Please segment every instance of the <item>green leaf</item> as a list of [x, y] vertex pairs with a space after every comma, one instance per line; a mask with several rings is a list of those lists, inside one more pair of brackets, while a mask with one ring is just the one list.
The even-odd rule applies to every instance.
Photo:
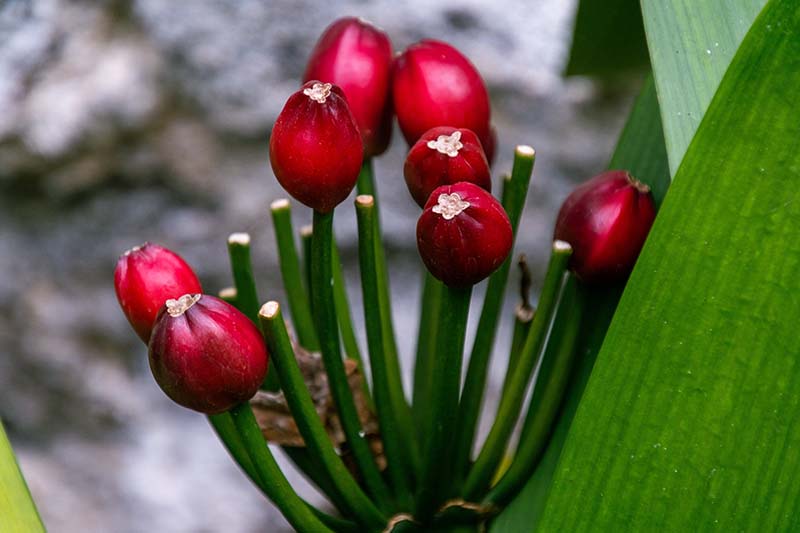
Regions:
[[795, 480], [800, 464], [800, 347], [796, 335], [800, 314], [800, 248], [798, 244], [800, 161], [800, 5], [794, 0], [772, 0], [760, 15], [735, 56], [678, 171], [610, 327], [562, 453], [541, 525], [543, 531], [707, 531], [786, 531], [800, 528], [800, 487]]
[[31, 497], [24, 479], [21, 474], [11, 447], [1, 422], [0, 425], [0, 531], [7, 533], [31, 533], [44, 532], [44, 528]]
[[671, 172], [674, 175], [737, 48], [767, 0], [642, 0], [642, 11], [662, 115]]
[[648, 64], [648, 53], [641, 14], [637, 0], [581, 0], [578, 6], [569, 61], [564, 75], [586, 75], [602, 77], [611, 77], [627, 72], [645, 70]]
[[[586, 314], [587, 318], [581, 326], [579, 345], [576, 349], [581, 357], [566, 394], [566, 400], [550, 443], [534, 475], [517, 497], [492, 523], [492, 533], [515, 533], [519, 531], [530, 531], [539, 520], [558, 460], [577, 407], [620, 296], [621, 289], [594, 290]], [[629, 170], [634, 176], [650, 185], [657, 203], [662, 200], [670, 181], [659, 109], [652, 78], [648, 77], [629, 117], [609, 166]]]

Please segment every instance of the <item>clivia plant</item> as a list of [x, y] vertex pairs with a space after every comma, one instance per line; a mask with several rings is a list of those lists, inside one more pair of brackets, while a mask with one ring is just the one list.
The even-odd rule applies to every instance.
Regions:
[[[548, 267], [535, 312], [517, 314], [506, 379], [496, 418], [486, 440], [476, 444], [476, 428], [512, 259], [511, 254], [533, 168], [535, 151], [527, 145], [517, 146], [512, 171], [500, 181], [500, 200], [493, 197], [490, 165], [495, 147], [486, 87], [473, 65], [450, 44], [423, 40], [393, 59], [387, 35], [363, 20], [347, 18], [332, 23], [313, 50], [302, 87], [288, 98], [269, 139], [269, 158], [276, 178], [293, 199], [313, 210], [313, 227], [302, 232], [303, 254], [297, 252], [288, 199], [278, 199], [272, 205], [276, 244], [288, 302], [261, 301], [253, 278], [247, 234], [233, 233], [228, 243], [235, 285], [216, 296], [204, 293], [191, 268], [174, 252], [149, 243], [124, 253], [116, 267], [115, 286], [122, 310], [149, 349], [150, 367], [159, 386], [178, 404], [205, 414], [233, 459], [299, 532], [440, 531], [481, 527], [508, 504], [536, 469], [556, 421], [571, 368], [584, 292], [594, 284], [619, 284], [629, 274], [654, 219], [655, 209], [650, 189], [623, 171], [606, 172], [580, 186], [565, 202], [557, 219]], [[410, 196], [423, 208], [415, 230], [419, 254], [428, 272], [423, 282], [412, 401], [403, 394], [372, 158], [384, 151], [389, 142], [392, 104], [410, 149], [403, 169]], [[356, 190], [359, 262], [370, 377], [355, 338], [333, 231], [334, 212]], [[277, 465], [267, 442], [282, 443], [293, 461], [335, 506], [336, 516], [313, 507], [297, 494]], [[263, 402], [280, 403], [289, 411], [300, 445], [288, 446], [275, 435]], [[489, 279], [475, 338], [467, 345], [466, 331], [473, 286]], [[537, 367], [541, 368], [526, 410], [525, 397]], [[511, 445], [512, 430], [522, 418], [520, 443]], [[558, 306], [569, 311], [569, 321], [556, 317]], [[332, 407], [321, 414], [320, 397]]]

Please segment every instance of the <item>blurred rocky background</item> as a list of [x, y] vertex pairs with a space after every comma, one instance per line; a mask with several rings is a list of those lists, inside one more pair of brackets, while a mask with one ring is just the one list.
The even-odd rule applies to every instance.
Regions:
[[[283, 195], [268, 168], [267, 143], [270, 127], [288, 95], [297, 88], [307, 55], [322, 29], [339, 15], [360, 15], [385, 28], [398, 50], [425, 36], [448, 40], [473, 59], [489, 85], [500, 144], [495, 181], [509, 169], [514, 144], [533, 144], [539, 155], [517, 249], [530, 257], [537, 282], [541, 277], [556, 209], [573, 184], [601, 170], [607, 161], [636, 87], [602, 87], [581, 79], [562, 80], [575, 10], [574, 1], [391, 0], [201, 0], [187, 3], [162, 0], [0, 0], [0, 412], [47, 527], [53, 532], [245, 532], [286, 530], [287, 525], [231, 463], [202, 416], [174, 405], [155, 387], [147, 367], [146, 352], [119, 312], [112, 287], [112, 270], [120, 252], [147, 239], [173, 248], [195, 266], [209, 293], [230, 283], [224, 239], [233, 231], [251, 231], [262, 298], [282, 298], [268, 211], [268, 202]], [[410, 375], [421, 271], [412, 233], [418, 212], [401, 179], [405, 143], [396, 134], [392, 150], [377, 162], [396, 309], [405, 374]], [[350, 281], [354, 317], [362, 317], [357, 293], [354, 215], [348, 201], [337, 215], [337, 228]], [[496, 401], [514, 297], [510, 297], [488, 396]], [[309, 222], [307, 210], [295, 205], [296, 226]], [[312, 489], [304, 485], [303, 492], [319, 502]], [[493, 418], [489, 407], [483, 426]]]

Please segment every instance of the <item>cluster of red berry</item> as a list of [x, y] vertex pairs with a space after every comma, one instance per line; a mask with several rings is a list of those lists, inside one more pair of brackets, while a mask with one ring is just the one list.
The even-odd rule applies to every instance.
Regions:
[[[424, 39], [393, 58], [391, 42], [384, 32], [360, 19], [346, 18], [334, 22], [324, 33], [311, 54], [302, 87], [288, 99], [273, 128], [269, 145], [270, 159], [276, 178], [290, 195], [322, 216], [329, 215], [354, 189], [365, 159], [380, 155], [389, 145], [394, 115], [410, 148], [403, 171], [410, 195], [423, 210], [417, 225], [416, 236], [421, 259], [434, 277], [453, 289], [468, 288], [491, 275], [509, 257], [515, 232], [504, 207], [491, 194], [490, 166], [495, 154], [496, 138], [491, 122], [488, 90], [476, 69], [458, 50], [443, 42]], [[150, 366], [159, 385], [177, 403], [204, 413], [222, 413], [254, 396], [266, 376], [268, 355], [262, 333], [253, 321], [224, 300], [204, 294], [193, 270], [176, 253], [149, 243], [126, 252], [118, 261], [114, 282], [122, 310], [141, 339], [149, 345]], [[570, 270], [584, 283], [615, 283], [628, 276], [655, 216], [655, 208], [648, 189], [622, 170], [603, 173], [580, 186], [567, 198], [558, 215], [554, 237], [571, 245]]]

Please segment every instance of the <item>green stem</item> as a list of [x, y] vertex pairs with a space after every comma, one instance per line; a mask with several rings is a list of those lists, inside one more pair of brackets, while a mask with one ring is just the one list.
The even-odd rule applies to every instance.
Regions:
[[409, 474], [417, 473], [421, 463], [414, 422], [410, 408], [405, 396], [402, 381], [402, 372], [400, 366], [392, 316], [390, 284], [381, 229], [380, 208], [376, 188], [372, 161], [368, 158], [363, 162], [357, 185], [358, 195], [371, 195], [375, 203], [375, 229], [376, 269], [378, 276], [378, 293], [383, 344], [386, 355], [389, 391], [398, 426], [405, 442], [403, 450], [407, 457], [406, 462], [413, 467]]
[[424, 522], [430, 519], [439, 504], [447, 496], [444, 492], [450, 483], [448, 466], [453, 463], [447, 458], [452, 452], [453, 434], [455, 430], [464, 343], [472, 287], [464, 288], [444, 287], [432, 376], [433, 386], [431, 390], [429, 427], [416, 503], [416, 516]]
[[515, 372], [523, 347], [531, 326], [535, 311], [532, 307], [527, 307], [523, 305], [519, 305], [515, 311], [515, 315], [512, 340], [509, 352], [509, 359], [503, 386], [501, 390], [505, 390]]
[[[360, 371], [362, 376], [366, 376], [364, 364], [355, 334], [353, 324], [350, 305], [338, 248], [334, 238], [332, 252], [333, 291], [337, 317], [342, 338], [342, 343], [346, 357], [357, 362]], [[370, 398], [369, 386], [364, 378], [364, 391], [367, 398]]]
[[333, 531], [322, 522], [308, 507], [291, 486], [280, 469], [262, 435], [249, 404], [245, 402], [231, 409], [230, 413], [242, 444], [246, 450], [253, 465], [256, 476], [261, 480], [260, 486], [272, 501], [280, 510], [289, 523], [298, 531], [329, 532]]
[[505, 506], [519, 491], [531, 476], [542, 455], [554, 425], [556, 417], [561, 409], [567, 384], [572, 371], [575, 355], [575, 347], [584, 309], [585, 297], [581, 292], [574, 278], [570, 277], [564, 288], [562, 303], [559, 307], [542, 361], [521, 433], [517, 452], [508, 470], [485, 498], [484, 502], [496, 506]]
[[310, 306], [313, 319], [313, 299], [311, 279], [311, 245], [313, 233], [313, 227], [310, 225], [304, 225], [300, 230], [301, 245], [302, 253], [303, 273], [308, 291]]
[[282, 446], [281, 449], [297, 468], [311, 483], [315, 485], [324, 496], [328, 498], [333, 505], [343, 514], [349, 514], [349, 507], [336, 488], [322, 464], [318, 456], [312, 454], [308, 447]]
[[312, 255], [312, 290], [313, 302], [312, 307], [319, 337], [322, 356], [328, 377], [329, 386], [339, 415], [343, 430], [368, 491], [382, 509], [388, 508], [390, 499], [388, 489], [376, 465], [361, 425], [352, 394], [347, 379], [339, 345], [338, 326], [332, 286], [332, 260], [333, 212], [325, 213], [314, 211], [313, 220]]
[[[460, 482], [467, 473], [488, 374], [488, 369], [498, 325], [500, 309], [503, 303], [512, 258], [510, 253], [499, 269], [489, 277], [484, 303], [470, 357], [459, 408], [453, 457], [455, 483]], [[530, 181], [535, 157], [535, 151], [529, 146], [517, 146], [515, 154], [511, 177], [504, 180], [503, 193], [503, 205], [509, 217], [515, 238]]]
[[507, 389], [503, 392], [494, 423], [479, 455], [469, 474], [463, 487], [463, 497], [469, 501], [474, 501], [480, 497], [489, 484], [493, 475], [501, 461], [509, 438], [519, 415], [527, 386], [542, 349], [563, 282], [564, 275], [572, 249], [568, 243], [561, 241], [555, 241], [553, 247], [537, 310], [515, 372]]
[[316, 411], [313, 401], [307, 388], [293, 351], [278, 303], [273, 301], [264, 305], [260, 313], [260, 317], [285, 397], [299, 431], [312, 456], [317, 458], [333, 485], [339, 497], [347, 507], [348, 513], [354, 516], [366, 527], [381, 527], [386, 521], [385, 517], [358, 485], [334, 449], [333, 445]]
[[294, 232], [292, 223], [290, 202], [286, 199], [278, 199], [272, 203], [270, 207], [276, 241], [278, 248], [278, 255], [281, 274], [289, 305], [289, 309], [299, 344], [310, 351], [319, 351], [319, 343], [314, 327], [308, 295], [301, 276], [300, 264], [294, 239]]
[[218, 297], [224, 301], [232, 305], [238, 309], [237, 294], [235, 287], [225, 287], [218, 292]]
[[427, 429], [429, 425], [426, 417], [430, 412], [428, 408], [432, 385], [432, 372], [435, 359], [436, 335], [437, 331], [444, 285], [425, 269], [425, 274], [420, 305], [418, 336], [414, 372], [413, 397], [413, 417], [419, 421], [418, 427], [420, 436], [420, 443], [424, 446]]
[[375, 224], [375, 206], [373, 197], [368, 195], [359, 195], [356, 199], [356, 208], [358, 223], [359, 253], [365, 323], [366, 327], [375, 404], [380, 426], [388, 470], [394, 492], [401, 506], [408, 509], [411, 504], [406, 466], [404, 462], [403, 446], [390, 396], [387, 369], [386, 353], [383, 349], [383, 344], [378, 297], [378, 277], [376, 269]]

